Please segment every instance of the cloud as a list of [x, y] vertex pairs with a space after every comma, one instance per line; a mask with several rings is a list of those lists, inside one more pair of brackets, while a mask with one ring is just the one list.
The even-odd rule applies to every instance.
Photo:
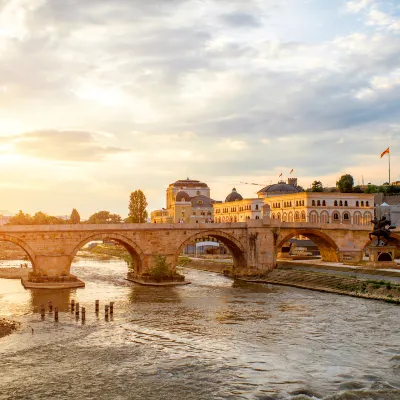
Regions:
[[373, 0], [354, 0], [352, 1], [348, 1], [346, 4], [346, 9], [348, 12], [355, 13], [359, 13], [359, 12], [364, 10], [373, 3]]
[[72, 130], [37, 130], [10, 137], [3, 137], [2, 141], [10, 144], [15, 152], [31, 157], [53, 160], [62, 161], [84, 162], [88, 161], [93, 162], [99, 162], [103, 160], [107, 157], [125, 151], [124, 149], [112, 146], [105, 146], [100, 144], [94, 133], [86, 131]]
[[231, 12], [233, 13], [225, 14], [221, 15], [221, 20], [229, 25], [233, 27], [259, 27], [261, 24], [258, 18], [257, 18], [253, 15], [247, 13], [241, 12]]

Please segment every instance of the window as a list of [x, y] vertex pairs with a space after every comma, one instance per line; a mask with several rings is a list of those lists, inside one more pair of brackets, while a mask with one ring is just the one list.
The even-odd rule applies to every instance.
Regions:
[[340, 200], [339, 205], [339, 206], [343, 206], [343, 204], [342, 200]]
[[196, 194], [199, 195], [202, 193], [199, 191], [197, 191]]
[[359, 207], [359, 201], [356, 201], [356, 207]]
[[348, 214], [347, 212], [343, 214], [343, 220], [347, 222], [351, 221], [350, 220], [350, 217], [349, 212]]
[[333, 215], [333, 220], [335, 221], [339, 221], [340, 219], [339, 213], [335, 212]]
[[259, 206], [260, 205], [256, 204], [255, 209], [258, 210], [259, 210]]
[[306, 221], [306, 215], [304, 211], [302, 211], [301, 216], [301, 220], [302, 222]]
[[336, 199], [334, 202], [334, 206], [338, 206], [338, 203]]
[[321, 202], [319, 199], [317, 202], [317, 206], [321, 206]]
[[316, 204], [315, 200], [312, 200], [312, 206], [315, 206]]
[[357, 225], [361, 225], [362, 223], [362, 216], [360, 212], [355, 212], [357, 213], [354, 213], [353, 219], [353, 223]]
[[324, 200], [323, 199], [322, 206], [326, 206], [326, 201]]
[[256, 216], [255, 219], [260, 219], [260, 217], [258, 216]]
[[364, 201], [361, 201], [361, 207], [364, 207]]
[[369, 207], [369, 201], [366, 201], [366, 207]]
[[202, 200], [198, 200], [197, 203], [199, 205], [203, 204], [203, 201]]
[[195, 216], [196, 214], [196, 212], [193, 212], [192, 215]]
[[317, 223], [318, 221], [318, 216], [317, 212], [313, 211], [310, 214], [309, 219], [311, 223]]
[[320, 219], [321, 223], [326, 224], [327, 224], [329, 220], [329, 216], [327, 212], [325, 211], [321, 213]]
[[348, 206], [348, 202], [346, 200], [344, 203], [344, 206]]
[[280, 220], [281, 219], [281, 215], [279, 212], [277, 215], [277, 219]]
[[299, 222], [300, 220], [300, 214], [301, 213], [297, 212], [295, 214], [295, 222]]

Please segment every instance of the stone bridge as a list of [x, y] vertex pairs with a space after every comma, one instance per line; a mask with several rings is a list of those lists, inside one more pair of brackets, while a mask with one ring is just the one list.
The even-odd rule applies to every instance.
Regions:
[[[314, 241], [320, 250], [323, 260], [330, 261], [358, 261], [362, 258], [363, 250], [369, 243], [368, 234], [370, 226], [362, 226], [335, 224], [289, 223], [264, 218], [263, 220], [251, 220], [241, 223], [197, 224], [128, 224], [88, 225], [84, 224], [72, 225], [22, 226], [0, 226], [0, 240], [16, 243], [26, 252], [36, 273], [51, 276], [68, 276], [73, 258], [84, 245], [94, 240], [109, 239], [119, 242], [129, 251], [135, 263], [136, 273], [140, 274], [146, 272], [152, 264], [154, 254], [164, 255], [169, 263], [175, 266], [183, 248], [197, 239], [208, 237], [214, 238], [225, 245], [232, 254], [234, 261], [234, 272], [238, 275], [258, 275], [276, 267], [276, 256], [282, 245], [294, 236], [303, 235]], [[398, 229], [392, 234], [394, 243], [400, 248], [400, 233]]]

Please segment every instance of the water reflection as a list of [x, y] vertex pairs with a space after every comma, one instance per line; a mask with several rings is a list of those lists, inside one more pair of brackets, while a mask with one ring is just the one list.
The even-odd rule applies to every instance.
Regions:
[[[364, 399], [368, 398], [399, 399], [400, 393], [395, 387], [400, 387], [400, 324], [400, 308], [389, 304], [291, 288], [236, 282], [222, 276], [202, 271], [183, 270], [192, 285], [165, 288], [141, 286], [125, 280], [127, 266], [122, 261], [102, 262], [91, 260], [77, 260], [72, 272], [85, 281], [86, 288], [59, 292], [24, 290], [19, 281], [0, 280], [0, 317], [9, 314], [23, 323], [23, 330], [0, 340], [0, 357], [3, 366], [0, 370], [0, 399], [26, 398], [28, 392], [32, 399], [55, 398], [63, 400], [71, 399], [71, 375], [76, 397], [104, 399], [228, 399], [312, 399], [328, 398], [340, 391], [345, 391], [336, 398]], [[59, 324], [47, 317], [42, 322], [38, 313], [40, 305], [50, 301], [61, 309]], [[72, 298], [86, 308], [86, 321], [77, 320], [68, 307]], [[103, 307], [111, 301], [115, 302], [114, 315], [106, 320]], [[94, 313], [97, 298], [100, 302], [99, 314]], [[385, 398], [378, 390], [389, 390]]]
[[32, 312], [39, 313], [41, 305], [45, 306], [47, 311], [49, 302], [52, 302], [53, 308], [56, 307], [58, 308], [59, 312], [67, 312], [69, 309], [70, 300], [76, 296], [76, 290], [74, 289], [53, 290], [27, 289], [30, 293], [31, 307]]

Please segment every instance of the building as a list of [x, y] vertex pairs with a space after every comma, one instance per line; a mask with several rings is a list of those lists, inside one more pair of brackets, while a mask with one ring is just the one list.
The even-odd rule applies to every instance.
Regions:
[[151, 212], [151, 222], [156, 223], [199, 223], [212, 222], [213, 218], [213, 205], [216, 201], [210, 198], [210, 189], [207, 184], [199, 181], [187, 178], [186, 180], [179, 180], [169, 185], [166, 191], [166, 208], [164, 208]]
[[258, 196], [263, 199], [264, 203], [270, 206], [270, 218], [286, 222], [338, 223], [362, 225], [368, 225], [373, 218], [374, 214], [374, 194], [354, 193], [326, 192], [306, 192], [297, 186], [297, 178], [290, 178], [287, 183], [282, 181], [276, 184], [270, 185], [262, 189], [258, 192]]
[[384, 195], [383, 193], [379, 193], [375, 195], [376, 211], [376, 216], [379, 218], [386, 216], [387, 219], [390, 220], [393, 225], [398, 226], [400, 225], [400, 195]]
[[233, 222], [244, 222], [249, 219], [262, 219], [262, 212], [263, 200], [258, 198], [243, 199], [243, 197], [233, 188], [231, 193], [226, 197], [225, 202], [213, 204], [214, 212], [214, 223]]

